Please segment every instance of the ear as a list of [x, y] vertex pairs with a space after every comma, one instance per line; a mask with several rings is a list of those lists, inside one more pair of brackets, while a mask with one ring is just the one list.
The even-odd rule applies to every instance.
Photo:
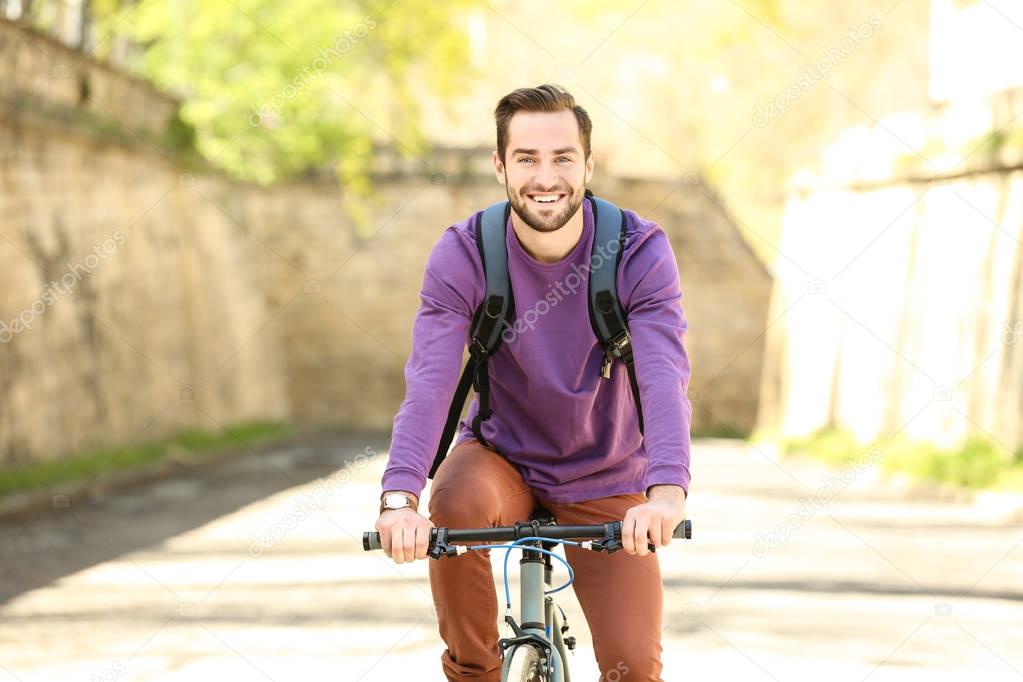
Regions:
[[492, 158], [496, 177], [499, 183], [499, 184], [505, 185], [505, 170], [504, 165], [501, 161], [496, 150], [492, 154]]
[[594, 153], [592, 151], [586, 161], [585, 179], [588, 185], [592, 177], [594, 171], [595, 157]]

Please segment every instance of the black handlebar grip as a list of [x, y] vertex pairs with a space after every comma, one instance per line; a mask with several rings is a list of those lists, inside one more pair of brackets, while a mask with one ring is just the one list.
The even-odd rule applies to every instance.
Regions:
[[380, 533], [373, 531], [363, 533], [363, 547], [365, 551], [377, 550], [382, 548], [380, 541]]
[[672, 537], [678, 539], [691, 539], [692, 535], [692, 525], [690, 520], [686, 519], [676, 527]]

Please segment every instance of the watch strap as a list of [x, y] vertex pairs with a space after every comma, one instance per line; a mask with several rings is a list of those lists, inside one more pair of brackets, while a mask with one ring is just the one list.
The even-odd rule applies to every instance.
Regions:
[[[385, 510], [392, 509], [398, 509], [409, 508], [414, 511], [418, 511], [418, 501], [407, 493], [397, 492], [390, 492], [381, 496], [380, 507], [379, 513], [383, 513]], [[385, 500], [388, 495], [400, 495], [404, 497], [406, 501], [406, 507], [391, 508], [385, 507]]]

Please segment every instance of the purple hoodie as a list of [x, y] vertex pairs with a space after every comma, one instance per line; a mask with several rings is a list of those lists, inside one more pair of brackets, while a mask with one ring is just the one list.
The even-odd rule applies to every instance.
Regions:
[[[483, 436], [518, 469], [527, 484], [552, 502], [571, 503], [620, 494], [644, 492], [654, 484], [673, 484], [689, 488], [691, 406], [686, 395], [691, 367], [683, 342], [687, 328], [676, 261], [667, 236], [658, 225], [624, 208], [627, 230], [617, 277], [618, 295], [629, 325], [644, 416], [645, 435], [641, 434], [625, 363], [614, 361], [610, 381], [599, 374], [603, 355], [591, 326], [587, 300], [587, 273], [594, 236], [594, 221], [589, 200], [583, 202], [584, 226], [580, 241], [562, 261], [547, 264], [533, 259], [520, 244], [509, 217], [507, 228], [508, 265], [517, 319], [489, 362], [491, 418], [481, 424]], [[471, 320], [486, 291], [484, 273], [474, 237], [475, 215], [446, 229], [428, 256], [420, 297], [421, 303], [414, 321], [412, 351], [405, 368], [406, 396], [395, 416], [388, 464], [382, 479], [382, 489], [422, 493], [461, 371]], [[470, 424], [479, 407], [475, 396], [466, 419], [460, 422], [455, 444], [474, 438]], [[616, 245], [598, 245], [598, 252], [614, 256]]]

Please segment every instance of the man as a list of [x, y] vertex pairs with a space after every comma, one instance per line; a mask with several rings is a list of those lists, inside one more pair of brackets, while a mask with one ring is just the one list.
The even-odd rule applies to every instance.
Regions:
[[[590, 118], [569, 93], [554, 85], [516, 90], [501, 99], [496, 109], [497, 149], [493, 155], [494, 168], [512, 206], [507, 238], [509, 271], [517, 320], [489, 361], [491, 417], [481, 424], [486, 447], [468, 427], [480, 406], [474, 399], [454, 447], [435, 474], [429, 504], [430, 520], [418, 513], [418, 500], [431, 467], [459, 372], [472, 318], [485, 293], [484, 271], [474, 239], [472, 217], [445, 230], [428, 258], [406, 371], [407, 393], [394, 422], [389, 462], [381, 483], [390, 508], [383, 509], [376, 524], [385, 552], [397, 563], [425, 558], [431, 527], [480, 528], [524, 522], [539, 503], [562, 524], [594, 524], [622, 518], [624, 551], [609, 555], [566, 546], [566, 555], [576, 572], [574, 587], [587, 621], [602, 674], [628, 669], [630, 681], [661, 680], [662, 585], [657, 557], [647, 547], [668, 545], [674, 528], [683, 520], [689, 481], [691, 407], [686, 396], [691, 367], [682, 341], [686, 330], [676, 260], [661, 227], [625, 209], [627, 229], [618, 270], [618, 293], [631, 333], [644, 420], [642, 435], [625, 367], [617, 363], [609, 381], [599, 375], [603, 354], [590, 324], [586, 282], [578, 279], [588, 266], [595, 232], [592, 208], [583, 197], [594, 170]], [[488, 552], [473, 552], [429, 563], [429, 574], [442, 637], [447, 645], [441, 661], [448, 680], [500, 680], [498, 608]]]

